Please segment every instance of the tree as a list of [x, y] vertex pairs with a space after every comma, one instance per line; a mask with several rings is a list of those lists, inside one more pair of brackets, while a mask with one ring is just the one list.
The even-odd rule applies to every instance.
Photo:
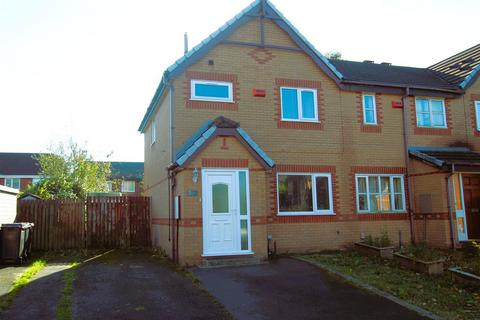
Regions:
[[88, 153], [86, 149], [71, 141], [66, 145], [60, 143], [55, 147], [51, 149], [51, 153], [40, 154], [37, 159], [40, 166], [40, 181], [34, 185], [29, 187], [25, 192], [35, 194], [45, 199], [80, 198], [85, 198], [88, 193], [93, 192], [103, 192], [107, 191], [107, 181], [110, 174], [110, 163], [106, 162], [96, 162]]
[[328, 52], [324, 55], [329, 59], [334, 60], [338, 60], [342, 59], [342, 54], [340, 52], [336, 51], [334, 52]]

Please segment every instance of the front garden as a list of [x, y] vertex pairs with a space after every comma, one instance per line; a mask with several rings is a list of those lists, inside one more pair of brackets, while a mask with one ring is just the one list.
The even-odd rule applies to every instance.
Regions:
[[[425, 245], [411, 246], [398, 250], [391, 256], [382, 255], [380, 248], [388, 248], [392, 247], [387, 237], [383, 236], [375, 239], [368, 237], [362, 242], [367, 246], [355, 245], [356, 250], [352, 250], [325, 254], [320, 253], [302, 256], [300, 257], [324, 269], [349, 276], [359, 282], [379, 289], [435, 314], [444, 319], [480, 319], [480, 282], [463, 281], [466, 275], [480, 276], [480, 245], [471, 243], [461, 250], [442, 250], [429, 248]], [[459, 271], [463, 277], [459, 277], [455, 271]], [[368, 247], [373, 247], [370, 252]]]

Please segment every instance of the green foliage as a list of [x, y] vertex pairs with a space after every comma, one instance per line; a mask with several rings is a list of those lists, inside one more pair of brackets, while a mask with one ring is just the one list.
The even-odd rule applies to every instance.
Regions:
[[47, 154], [41, 154], [38, 158], [40, 166], [40, 172], [41, 180], [37, 183], [26, 190], [25, 193], [35, 194], [45, 199], [84, 198], [89, 192], [103, 192], [107, 191], [107, 180], [110, 174], [110, 163], [106, 162], [95, 162], [85, 149], [73, 142], [68, 143], [70, 144], [65, 145], [61, 143]]
[[374, 237], [371, 235], [367, 235], [364, 240], [363, 242], [369, 245], [382, 248], [386, 247], [390, 247], [392, 244], [387, 231], [383, 231], [380, 236], [376, 237]]
[[433, 261], [441, 259], [445, 257], [444, 253], [439, 250], [432, 248], [429, 247], [425, 244], [420, 244], [416, 245], [411, 245], [405, 248], [401, 253], [407, 256], [424, 261]]
[[342, 59], [342, 54], [340, 52], [336, 51], [332, 52], [328, 52], [324, 55], [329, 59], [334, 60], [338, 60]]
[[473, 241], [468, 241], [464, 246], [463, 250], [467, 258], [479, 258], [480, 260], [480, 243]]
[[29, 283], [32, 277], [45, 267], [45, 260], [37, 260], [32, 263], [13, 283], [8, 293], [0, 298], [0, 312], [5, 310], [12, 304], [13, 300], [20, 290]]
[[72, 297], [74, 290], [74, 283], [76, 276], [76, 269], [80, 263], [78, 262], [73, 262], [70, 269], [66, 271], [63, 275], [63, 282], [64, 286], [61, 293], [61, 296], [56, 308], [56, 320], [67, 320], [72, 319], [72, 314], [71, 309], [73, 301]]

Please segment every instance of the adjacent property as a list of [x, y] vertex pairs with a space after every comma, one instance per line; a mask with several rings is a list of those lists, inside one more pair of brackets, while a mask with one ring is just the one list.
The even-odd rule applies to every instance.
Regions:
[[316, 251], [342, 248], [368, 234], [376, 236], [386, 231], [394, 243], [425, 242], [438, 247], [458, 246], [461, 241], [480, 238], [480, 57], [480, 44], [427, 68], [403, 67], [382, 63], [329, 60], [316, 50], [268, 0], [257, 0], [167, 69], [139, 127], [145, 138], [145, 192], [152, 200], [152, 240], [154, 245], [164, 249], [174, 260], [184, 264], [197, 264], [206, 259], [236, 256], [254, 256], [264, 259], [274, 247], [279, 253]]
[[[39, 153], [0, 153], [0, 184], [17, 190], [24, 191], [30, 185], [34, 184], [40, 180], [40, 166], [38, 162]], [[109, 191], [116, 192], [120, 192], [125, 195], [132, 195], [137, 196], [142, 195], [143, 189], [142, 181], [143, 179], [143, 162], [111, 162], [111, 175], [108, 183]]]

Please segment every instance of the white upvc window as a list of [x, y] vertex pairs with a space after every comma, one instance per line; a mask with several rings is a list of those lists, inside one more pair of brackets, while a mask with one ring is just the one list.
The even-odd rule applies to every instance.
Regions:
[[318, 122], [319, 119], [318, 114], [317, 91], [316, 89], [306, 88], [280, 87], [281, 105], [281, 116], [283, 121], [289, 121]]
[[20, 178], [10, 177], [6, 178], [5, 179], [5, 186], [16, 189], [20, 189]]
[[121, 192], [130, 193], [134, 193], [135, 191], [135, 181], [127, 180], [123, 181], [122, 180], [121, 191]]
[[334, 215], [333, 207], [332, 180], [330, 173], [277, 173], [277, 189], [278, 215]]
[[475, 101], [474, 104], [475, 108], [476, 126], [477, 131], [480, 131], [480, 101]]
[[107, 191], [110, 192], [114, 191], [113, 190], [113, 186], [112, 181], [107, 181], [106, 183], [107, 187]]
[[374, 94], [364, 94], [362, 95], [363, 115], [363, 120], [364, 124], [372, 125], [376, 125], [377, 123], [376, 105], [375, 96]]
[[444, 100], [439, 99], [416, 98], [416, 111], [417, 125], [418, 127], [435, 128], [447, 128], [446, 116]]
[[224, 102], [233, 102], [233, 85], [231, 82], [227, 82], [204, 80], [191, 80], [191, 100], [209, 101]]
[[363, 213], [390, 212], [405, 212], [405, 203], [404, 180], [403, 175], [390, 175], [356, 174], [356, 199], [358, 212]]
[[151, 133], [151, 145], [153, 145], [156, 141], [156, 125], [155, 121], [152, 122]]

